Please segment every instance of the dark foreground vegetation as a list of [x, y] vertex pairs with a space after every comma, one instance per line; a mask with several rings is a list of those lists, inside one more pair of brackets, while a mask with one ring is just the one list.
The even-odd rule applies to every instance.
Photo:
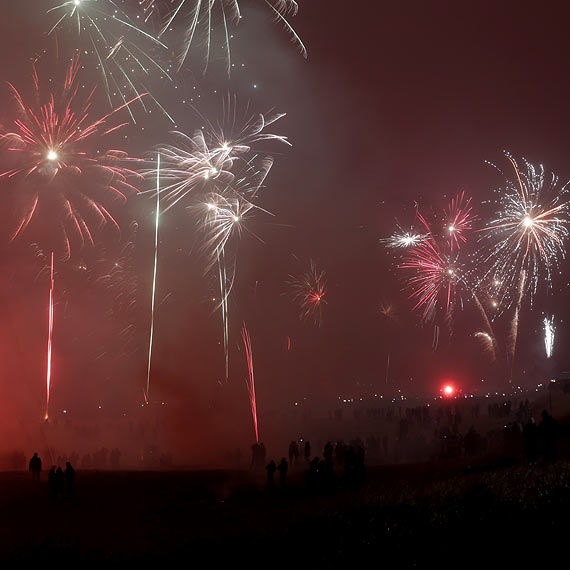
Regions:
[[432, 561], [439, 567], [457, 567], [476, 562], [488, 565], [549, 560], [567, 551], [570, 510], [570, 462], [561, 460], [546, 464], [526, 465], [482, 464], [478, 466], [455, 464], [430, 464], [369, 468], [363, 486], [331, 490], [307, 489], [301, 469], [291, 472], [287, 489], [265, 490], [264, 474], [241, 471], [148, 472], [78, 471], [73, 500], [57, 502], [50, 497], [45, 479], [38, 486], [28, 473], [0, 473], [0, 550], [3, 561], [65, 564], [118, 563], [140, 564], [183, 561], [182, 567], [221, 566], [277, 567], [294, 566], [323, 568], [392, 563], [402, 567], [425, 567]]

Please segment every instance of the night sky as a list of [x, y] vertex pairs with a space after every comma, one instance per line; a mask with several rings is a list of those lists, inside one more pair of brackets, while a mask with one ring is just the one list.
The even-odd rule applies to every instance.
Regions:
[[[236, 94], [239, 107], [261, 112], [273, 109], [288, 115], [270, 128], [290, 139], [292, 148], [270, 142], [262, 147], [276, 159], [259, 204], [276, 216], [258, 214], [249, 227], [263, 242], [245, 232], [239, 245], [236, 283], [230, 299], [230, 381], [225, 385], [220, 317], [211, 301], [216, 276], [206, 276], [195, 223], [185, 209], [165, 213], [161, 226], [155, 356], [152, 386], [156, 398], [194, 402], [203, 410], [234, 401], [247, 408], [244, 380], [247, 370], [239, 332], [244, 319], [251, 333], [260, 406], [281, 408], [305, 397], [320, 401], [381, 393], [436, 393], [444, 379], [453, 379], [467, 391], [486, 391], [492, 370], [471, 334], [477, 329], [472, 305], [455, 312], [452, 336], [443, 329], [437, 351], [432, 348], [433, 324], [423, 325], [402, 287], [393, 254], [379, 241], [392, 233], [397, 220], [412, 221], [414, 200], [423, 208], [441, 210], [450, 198], [463, 190], [473, 197], [474, 210], [484, 218], [490, 206], [482, 204], [503, 181], [484, 161], [502, 162], [504, 149], [557, 173], [563, 182], [570, 178], [568, 127], [570, 123], [567, 15], [563, 3], [487, 2], [382, 2], [300, 1], [299, 14], [290, 20], [308, 48], [307, 61], [263, 7], [251, 0], [242, 2], [244, 18], [234, 30], [232, 75], [228, 81], [220, 55], [215, 53], [205, 77], [199, 61], [190, 60], [174, 85], [154, 86], [182, 131], [190, 132], [202, 125], [195, 109], [215, 120], [224, 97]], [[122, 241], [104, 230], [95, 251], [80, 252], [58, 270], [54, 368], [54, 406], [90, 410], [102, 404], [116, 414], [140, 403], [145, 382], [152, 261], [152, 195], [135, 196], [120, 214]], [[1, 298], [4, 309], [0, 342], [4, 400], [35, 414], [43, 398], [48, 281], [42, 258], [27, 235], [11, 244], [3, 230]], [[532, 312], [527, 304], [521, 317], [516, 378], [522, 383], [535, 384], [570, 365], [565, 356], [568, 267], [563, 266], [564, 276], [554, 284], [554, 295], [537, 297]], [[39, 0], [24, 0], [3, 5], [0, 34], [2, 79], [28, 89], [33, 55], [52, 56], [54, 40], [44, 36], [52, 21]], [[116, 335], [123, 326], [108, 311], [115, 294], [95, 279], [131, 236], [128, 227], [133, 219], [139, 224], [130, 259], [137, 309], [129, 314], [134, 330], [127, 344]], [[300, 320], [286, 282], [307, 269], [312, 258], [327, 273], [328, 288], [321, 327]], [[138, 156], [167, 141], [172, 126], [156, 111], [125, 130], [121, 146]], [[558, 326], [554, 360], [545, 362], [540, 320], [545, 311], [556, 314]], [[8, 87], [0, 89], [1, 125], [14, 120], [14, 107]], [[11, 196], [1, 193], [2, 220], [5, 227], [11, 216]], [[396, 318], [388, 321], [379, 311], [383, 302], [394, 306]], [[81, 81], [94, 85], [100, 76], [86, 68]], [[391, 354], [389, 384], [385, 383], [387, 353]], [[104, 113], [104, 99], [98, 98], [95, 107]]]

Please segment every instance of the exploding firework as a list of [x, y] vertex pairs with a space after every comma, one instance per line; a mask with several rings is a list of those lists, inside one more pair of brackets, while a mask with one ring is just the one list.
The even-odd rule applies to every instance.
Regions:
[[121, 128], [125, 123], [113, 126], [107, 124], [116, 111], [96, 119], [91, 118], [89, 113], [94, 90], [84, 100], [79, 96], [76, 81], [79, 62], [74, 58], [67, 70], [62, 89], [58, 92], [42, 90], [37, 72], [33, 67], [34, 90], [32, 103], [28, 103], [16, 88], [10, 85], [16, 102], [18, 114], [12, 126], [3, 130], [0, 139], [4, 144], [5, 163], [11, 166], [0, 175], [15, 200], [20, 219], [12, 235], [12, 240], [22, 234], [35, 218], [44, 218], [51, 228], [58, 230], [63, 242], [64, 258], [70, 258], [72, 239], [82, 246], [87, 242], [92, 244], [94, 230], [110, 222], [118, 230], [118, 223], [110, 212], [118, 205], [126, 203], [128, 195], [138, 191], [128, 180], [139, 175], [128, 167], [135, 159], [129, 158], [125, 151], [109, 149], [101, 151], [97, 148], [104, 137]]
[[406, 231], [398, 225], [397, 229], [391, 237], [380, 241], [385, 241], [390, 248], [407, 248], [419, 245], [425, 241], [430, 236], [427, 234], [421, 234], [414, 232], [413, 227]]
[[462, 193], [453, 198], [446, 212], [446, 225], [445, 230], [448, 235], [450, 244], [450, 248], [452, 252], [456, 249], [459, 249], [467, 240], [465, 233], [472, 229], [472, 223], [475, 217], [472, 212], [471, 197], [466, 198], [464, 191]]
[[[47, 12], [54, 22], [48, 34], [58, 33], [58, 45], [66, 40], [70, 41], [73, 53], [81, 53], [86, 63], [96, 69], [101, 75], [102, 83], [109, 105], [113, 107], [126, 105], [130, 112], [130, 104], [136, 101], [147, 111], [142, 95], [147, 94], [164, 113], [169, 116], [147, 87], [151, 74], [154, 72], [165, 78], [170, 79], [167, 69], [161, 64], [155, 54], [167, 50], [166, 45], [137, 25], [136, 20], [121, 9], [118, 2], [113, 0], [68, 0], [63, 2], [55, 0]], [[135, 120], [131, 112], [131, 118]]]
[[246, 384], [248, 391], [253, 422], [254, 426], [256, 442], [259, 442], [257, 407], [254, 375], [253, 356], [250, 336], [244, 321], [242, 329], [242, 337], [244, 344], [248, 369], [248, 376], [246, 379]]
[[[213, 32], [218, 23], [221, 27], [223, 40], [223, 45], [228, 75], [232, 67], [230, 41], [232, 36], [230, 29], [237, 24], [242, 17], [239, 0], [142, 0], [142, 6], [146, 13], [146, 19], [156, 15], [161, 22], [162, 26], [159, 37], [166, 33], [178, 21], [183, 22], [184, 30], [182, 46], [178, 59], [178, 64], [180, 68], [188, 58], [192, 46], [198, 44], [198, 38], [202, 38], [205, 71], [211, 56], [213, 48]], [[284, 27], [291, 37], [292, 41], [296, 43], [304, 57], [308, 56], [307, 51], [302, 41], [289, 22], [289, 18], [297, 13], [298, 5], [294, 0], [264, 0], [273, 18]]]
[[413, 309], [423, 308], [423, 318], [427, 319], [433, 316], [437, 302], [443, 297], [447, 313], [454, 301], [457, 287], [462, 281], [462, 266], [457, 255], [448, 255], [442, 252], [437, 242], [432, 239], [408, 250], [400, 267], [404, 269], [411, 269], [415, 272], [408, 278], [407, 285], [412, 290], [410, 297], [416, 301]]
[[325, 297], [327, 292], [326, 285], [326, 274], [324, 270], [318, 269], [315, 262], [311, 259], [309, 269], [299, 277], [290, 276], [289, 286], [294, 300], [298, 302], [300, 310], [300, 320], [311, 320], [319, 327], [322, 323], [322, 315], [323, 307], [326, 303]]
[[560, 186], [556, 175], [547, 173], [542, 165], [536, 167], [524, 159], [522, 169], [512, 156], [507, 154], [515, 178], [506, 178], [505, 187], [498, 190], [498, 214], [484, 230], [482, 241], [483, 249], [481, 253], [482, 263], [485, 268], [484, 279], [497, 281], [501, 286], [501, 304], [505, 307], [519, 304], [526, 293], [535, 294], [541, 281], [551, 288], [553, 274], [566, 254], [565, 243], [568, 237], [569, 209], [567, 184]]
[[[278, 141], [288, 144], [286, 137], [265, 132], [266, 128], [284, 115], [280, 114], [267, 117], [261, 114], [248, 116], [242, 121], [237, 117], [235, 100], [229, 99], [224, 112], [224, 118], [218, 127], [205, 120], [206, 127], [195, 132], [192, 138], [180, 132], [173, 133], [175, 144], [168, 144], [157, 147], [162, 162], [161, 175], [161, 193], [164, 197], [163, 213], [174, 206], [184, 206], [199, 214], [199, 226], [205, 233], [202, 249], [207, 259], [206, 273], [217, 265], [220, 291], [219, 308], [221, 312], [226, 366], [226, 381], [229, 373], [229, 351], [228, 298], [233, 286], [236, 269], [236, 252], [228, 250], [228, 243], [233, 235], [239, 236], [243, 230], [247, 230], [246, 221], [257, 211], [268, 213], [255, 203], [273, 164], [271, 156], [260, 156], [254, 147], [265, 141]], [[146, 172], [150, 176], [156, 175], [153, 169]]]
[[551, 358], [553, 353], [553, 349], [555, 334], [554, 316], [547, 316], [543, 319], [544, 329], [544, 338], [546, 354], [546, 358]]

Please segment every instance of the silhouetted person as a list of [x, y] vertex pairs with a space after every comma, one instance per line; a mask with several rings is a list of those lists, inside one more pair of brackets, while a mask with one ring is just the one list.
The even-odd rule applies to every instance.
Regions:
[[263, 442], [259, 444], [259, 458], [260, 464], [262, 467], [265, 463], [266, 457], [266, 449], [264, 444]]
[[41, 460], [36, 452], [30, 460], [29, 465], [29, 470], [32, 474], [32, 478], [39, 483], [40, 479], [40, 475], [42, 468], [42, 464]]
[[55, 491], [56, 499], [63, 500], [64, 495], [65, 483], [65, 478], [64, 473], [61, 467], [58, 467], [55, 474]]
[[533, 417], [531, 417], [523, 428], [523, 438], [525, 455], [527, 462], [532, 464], [536, 462], [539, 444], [539, 430]]
[[544, 409], [541, 414], [542, 418], [539, 428], [540, 437], [542, 441], [542, 445], [543, 457], [545, 461], [551, 461], [555, 459], [556, 453], [556, 446], [558, 437], [559, 427], [558, 422]]
[[296, 442], [297, 441], [291, 441], [290, 445], [289, 446], [289, 460], [291, 464], [291, 465], [298, 460], [299, 452], [298, 446]]
[[333, 447], [331, 443], [327, 442], [324, 448], [324, 454], [323, 454], [326, 461], [328, 461], [332, 462], [333, 454]]
[[277, 468], [275, 463], [272, 459], [267, 466], [265, 468], [267, 471], [267, 482], [269, 489], [273, 489], [275, 485], [274, 480], [274, 476]]
[[70, 462], [66, 462], [66, 468], [64, 473], [65, 485], [65, 494], [67, 499], [71, 501], [73, 494], [73, 489], [75, 477], [75, 471]]
[[288, 464], [285, 458], [282, 458], [280, 463], [277, 469], [279, 471], [280, 481], [280, 488], [284, 488], [286, 484], [286, 479], [288, 468]]
[[50, 496], [54, 501], [57, 500], [57, 496], [56, 475], [56, 467], [54, 464], [51, 468], [48, 474], [48, 485]]
[[310, 459], [311, 451], [311, 446], [309, 441], [306, 441], [304, 445], [304, 458], [306, 463], [309, 463]]

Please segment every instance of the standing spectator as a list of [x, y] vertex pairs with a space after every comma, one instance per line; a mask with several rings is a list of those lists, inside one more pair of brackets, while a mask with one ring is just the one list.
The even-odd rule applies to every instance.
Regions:
[[288, 464], [285, 458], [282, 458], [280, 463], [278, 467], [277, 468], [279, 472], [280, 476], [280, 486], [281, 488], [285, 488], [286, 483], [286, 479], [288, 468]]
[[42, 463], [39, 457], [37, 452], [35, 452], [30, 460], [29, 465], [29, 470], [32, 474], [32, 478], [39, 483], [40, 479], [40, 475], [42, 468]]
[[66, 462], [66, 468], [64, 473], [65, 485], [65, 495], [67, 500], [71, 500], [73, 495], [73, 490], [75, 475], [75, 471], [70, 462]]

